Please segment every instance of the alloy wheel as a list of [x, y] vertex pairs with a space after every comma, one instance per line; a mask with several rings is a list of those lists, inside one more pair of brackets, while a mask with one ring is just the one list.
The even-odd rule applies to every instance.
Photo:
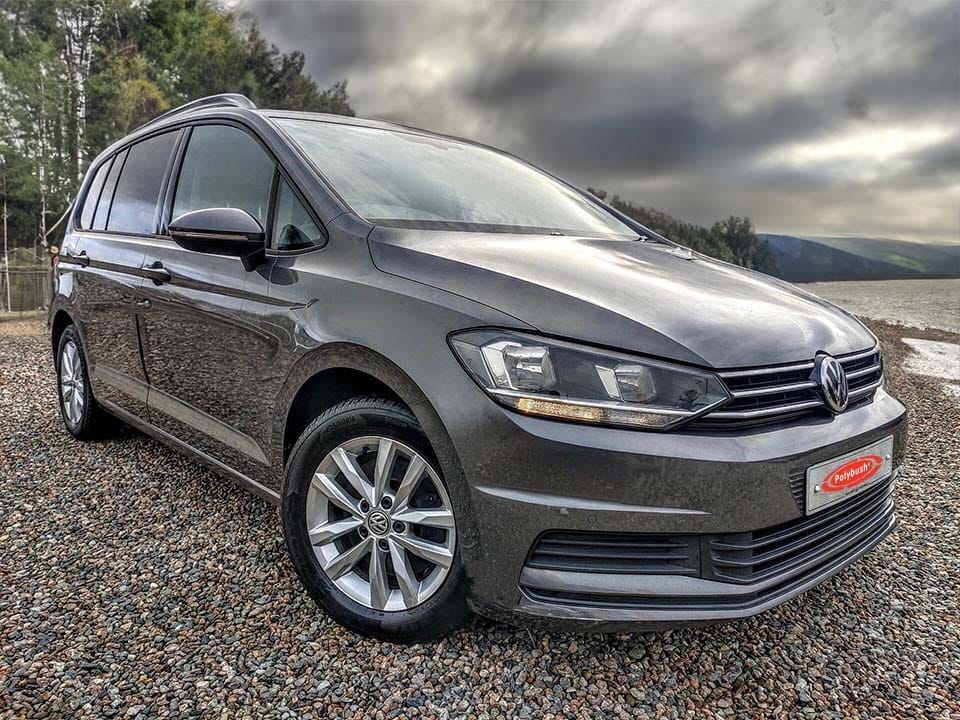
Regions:
[[344, 442], [327, 454], [315, 471], [307, 494], [306, 521], [309, 536], [316, 558], [327, 577], [347, 596], [366, 607], [384, 611], [409, 610], [423, 603], [438, 590], [449, 573], [453, 562], [456, 540], [456, 531], [451, 502], [437, 473], [426, 459], [411, 447], [390, 438], [367, 435]]
[[79, 425], [83, 417], [85, 387], [79, 349], [74, 341], [70, 340], [64, 344], [59, 368], [60, 380], [60, 388], [63, 410], [67, 420], [71, 426]]

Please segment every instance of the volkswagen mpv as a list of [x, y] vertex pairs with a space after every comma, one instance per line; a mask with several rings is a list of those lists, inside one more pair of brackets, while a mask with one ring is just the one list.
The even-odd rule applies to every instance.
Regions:
[[290, 559], [309, 594], [335, 619], [359, 632], [402, 642], [436, 637], [458, 627], [471, 609], [490, 617], [598, 629], [640, 629], [741, 618], [782, 603], [834, 574], [879, 543], [896, 523], [891, 490], [905, 443], [905, 408], [885, 390], [878, 340], [857, 319], [801, 289], [679, 246], [554, 176], [490, 147], [397, 125], [335, 116], [258, 109], [242, 96], [226, 95], [196, 101], [154, 120], [108, 148], [92, 163], [69, 218], [57, 265], [49, 321], [63, 422], [77, 440], [104, 436], [119, 418], [279, 506]]

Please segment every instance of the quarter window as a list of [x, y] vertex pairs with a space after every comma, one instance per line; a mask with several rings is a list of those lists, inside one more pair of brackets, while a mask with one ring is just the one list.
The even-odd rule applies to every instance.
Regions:
[[115, 193], [107, 224], [107, 230], [137, 234], [152, 234], [155, 230], [155, 215], [162, 182], [177, 133], [170, 132], [147, 139], [132, 146], [128, 152]]
[[187, 212], [203, 209], [228, 207], [243, 209], [259, 221], [262, 227], [266, 227], [274, 165], [273, 161], [252, 137], [237, 127], [221, 125], [204, 125], [193, 128], [178, 181], [172, 216], [176, 218]]
[[119, 175], [127, 155], [127, 151], [125, 150], [116, 156], [109, 171], [103, 188], [100, 194], [100, 199], [97, 205], [92, 228], [96, 230], [102, 230], [106, 229], [107, 221], [109, 216], [111, 204]]
[[273, 228], [273, 240], [272, 247], [279, 250], [297, 250], [324, 244], [324, 238], [320, 230], [296, 195], [285, 180], [281, 179], [278, 191], [276, 209]]
[[87, 193], [81, 213], [80, 222], [81, 227], [85, 229], [91, 229], [98, 201], [111, 165], [111, 159], [107, 159], [98, 169], [91, 183]]

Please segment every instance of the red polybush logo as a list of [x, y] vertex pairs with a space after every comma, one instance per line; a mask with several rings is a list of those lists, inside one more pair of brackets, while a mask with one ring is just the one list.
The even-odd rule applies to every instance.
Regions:
[[876, 455], [867, 455], [852, 460], [832, 471], [823, 482], [821, 486], [825, 492], [837, 492], [854, 487], [866, 481], [878, 472], [882, 466], [882, 458]]

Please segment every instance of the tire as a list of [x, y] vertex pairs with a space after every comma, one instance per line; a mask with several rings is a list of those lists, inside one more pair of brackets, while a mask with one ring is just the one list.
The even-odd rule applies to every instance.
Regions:
[[[308, 426], [293, 448], [287, 467], [281, 508], [286, 545], [300, 579], [316, 603], [341, 624], [358, 633], [384, 640], [406, 643], [438, 639], [460, 626], [468, 616], [464, 573], [460, 557], [453, 508], [434, 455], [424, 433], [411, 412], [401, 403], [369, 396], [348, 400], [329, 409]], [[353, 482], [340, 468], [353, 468]], [[351, 562], [342, 561], [352, 548]]]
[[115, 434], [118, 428], [118, 422], [98, 405], [93, 395], [89, 378], [88, 368], [79, 335], [74, 326], [70, 325], [62, 333], [58, 347], [55, 365], [57, 373], [57, 392], [61, 416], [67, 430], [74, 438], [84, 441], [99, 439]]

